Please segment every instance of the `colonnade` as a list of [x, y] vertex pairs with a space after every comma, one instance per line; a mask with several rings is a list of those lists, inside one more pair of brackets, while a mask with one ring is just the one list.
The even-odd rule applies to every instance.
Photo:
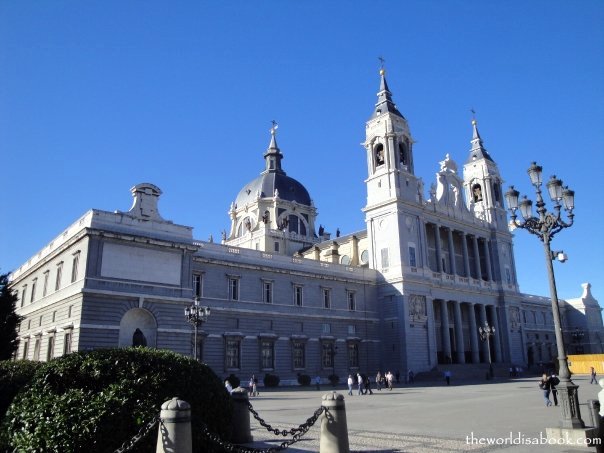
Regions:
[[[493, 305], [436, 299], [433, 301], [436, 326], [439, 330], [436, 337], [441, 340], [437, 343], [438, 359], [439, 363], [489, 363], [489, 351], [492, 363], [503, 362], [501, 335], [497, 308]], [[478, 328], [487, 324], [495, 329], [495, 333], [488, 342], [480, 340]]]
[[428, 257], [428, 263], [432, 270], [436, 272], [475, 278], [480, 280], [493, 281], [494, 279], [490, 249], [490, 242], [487, 238], [483, 238], [447, 227], [428, 222], [424, 224], [428, 247], [434, 249], [433, 255]]

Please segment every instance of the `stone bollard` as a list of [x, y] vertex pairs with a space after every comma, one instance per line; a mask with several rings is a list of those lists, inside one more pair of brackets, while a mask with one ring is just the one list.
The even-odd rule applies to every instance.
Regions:
[[253, 442], [253, 438], [251, 434], [250, 419], [250, 412], [248, 406], [249, 399], [247, 390], [241, 387], [236, 387], [231, 393], [234, 408], [232, 422], [234, 429], [232, 440], [233, 443], [240, 444], [250, 443]]
[[598, 400], [591, 399], [587, 401], [587, 405], [589, 410], [591, 422], [591, 426], [598, 428], [600, 425], [600, 421], [601, 417], [599, 413], [600, 409], [600, 404]]
[[170, 400], [162, 404], [160, 416], [161, 422], [159, 426], [156, 453], [192, 453], [191, 424], [191, 406], [186, 402], [175, 397]]
[[350, 453], [344, 397], [344, 395], [334, 392], [323, 395], [322, 400], [322, 405], [325, 409], [320, 418], [321, 423], [320, 436], [320, 453]]

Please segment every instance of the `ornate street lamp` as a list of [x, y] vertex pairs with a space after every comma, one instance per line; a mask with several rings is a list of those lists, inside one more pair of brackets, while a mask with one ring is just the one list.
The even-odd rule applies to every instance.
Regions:
[[[560, 397], [562, 414], [561, 427], [571, 429], [585, 427], [580, 415], [578, 388], [571, 380], [565, 348], [552, 261], [556, 258], [563, 262], [568, 258], [563, 252], [551, 252], [550, 243], [556, 233], [573, 225], [574, 192], [567, 187], [562, 185], [562, 181], [553, 175], [546, 185], [550, 197], [554, 205], [553, 212], [548, 212], [542, 197], [542, 168], [533, 162], [528, 170], [532, 185], [535, 187], [536, 197], [537, 216], [532, 215], [532, 201], [525, 197], [518, 203], [519, 192], [512, 186], [505, 195], [511, 215], [510, 228], [516, 227], [525, 229], [530, 233], [536, 235], [543, 243], [548, 274], [559, 364], [559, 375], [560, 383], [557, 388]], [[523, 221], [518, 221], [516, 212], [519, 208]], [[567, 221], [563, 220], [561, 214], [562, 207], [566, 213]]]
[[191, 306], [184, 309], [187, 322], [193, 325], [194, 331], [194, 340], [193, 357], [198, 361], [197, 341], [198, 329], [201, 324], [206, 321], [210, 315], [210, 307], [199, 306], [199, 297], [195, 297], [194, 302]]
[[485, 321], [484, 327], [478, 327], [479, 336], [482, 341], [486, 341], [486, 343], [488, 354], [489, 371], [489, 375], [491, 379], [494, 377], [494, 371], [493, 371], [491, 354], [490, 345], [490, 337], [495, 334], [495, 327], [491, 326]]

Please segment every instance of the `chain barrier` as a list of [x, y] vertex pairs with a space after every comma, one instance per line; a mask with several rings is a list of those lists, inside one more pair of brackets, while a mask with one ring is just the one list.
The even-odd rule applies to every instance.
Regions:
[[159, 423], [161, 423], [160, 417], [161, 416], [157, 415], [146, 424], [142, 425], [137, 434], [130, 439], [124, 442], [114, 453], [124, 453], [131, 450], [139, 441], [146, 437], [153, 428]]
[[319, 407], [311, 417], [307, 419], [305, 423], [301, 425], [297, 428], [293, 428], [289, 430], [279, 430], [273, 428], [265, 422], [258, 416], [257, 412], [253, 410], [252, 406], [248, 402], [248, 407], [256, 419], [267, 429], [277, 435], [285, 436], [289, 434], [293, 435], [292, 439], [286, 440], [276, 447], [272, 447], [265, 449], [251, 448], [233, 444], [222, 440], [219, 436], [209, 431], [207, 426], [203, 425], [202, 432], [205, 437], [220, 447], [224, 452], [249, 453], [274, 453], [286, 449], [291, 445], [299, 441], [315, 423], [323, 411], [326, 410], [323, 406]]

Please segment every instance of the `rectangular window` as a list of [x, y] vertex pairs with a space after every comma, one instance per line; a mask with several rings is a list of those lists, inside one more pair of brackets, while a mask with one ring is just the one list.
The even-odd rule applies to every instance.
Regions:
[[355, 325], [348, 325], [348, 333], [349, 335], [353, 335], [356, 334], [356, 329]]
[[305, 368], [305, 343], [301, 342], [294, 342], [293, 345], [293, 365], [294, 369], [300, 369]]
[[33, 360], [36, 361], [40, 360], [39, 359], [40, 349], [40, 344], [41, 340], [38, 336], [35, 341], [34, 350]]
[[57, 264], [57, 271], [55, 285], [55, 291], [57, 291], [61, 288], [62, 270], [63, 266], [63, 262], [61, 262]]
[[334, 359], [335, 351], [335, 346], [333, 342], [328, 341], [321, 344], [322, 348], [322, 352], [321, 356], [322, 366], [324, 368], [333, 368]]
[[44, 273], [43, 292], [42, 296], [44, 297], [47, 295], [48, 285], [49, 275], [49, 271], [45, 271]]
[[235, 301], [239, 300], [239, 279], [230, 277], [229, 280], [229, 296], [230, 300], [234, 300]]
[[297, 306], [302, 306], [303, 304], [303, 290], [302, 286], [295, 285], [294, 288], [294, 304]]
[[355, 292], [351, 291], [347, 291], [348, 307], [349, 310], [351, 311], [355, 311], [356, 309], [356, 303]]
[[262, 282], [263, 294], [263, 302], [268, 303], [272, 303], [273, 289], [273, 283], [268, 281], [264, 281]]
[[46, 361], [50, 361], [54, 356], [54, 344], [55, 338], [54, 336], [50, 336], [48, 339], [47, 352]]
[[389, 255], [388, 250], [387, 248], [383, 248], [382, 250], [381, 248], [381, 260], [382, 268], [385, 269], [389, 267]]
[[358, 343], [354, 342], [352, 342], [348, 344], [348, 357], [349, 367], [352, 368], [358, 368], [359, 364], [359, 352]]
[[510, 284], [512, 283], [511, 274], [509, 267], [506, 266], [505, 269], [506, 281], [509, 285]]
[[416, 256], [416, 249], [414, 245], [409, 245], [408, 249], [409, 251], [409, 265], [412, 267], [417, 267]]
[[330, 334], [331, 332], [331, 325], [328, 323], [323, 323], [322, 326], [322, 333], [325, 334]]
[[274, 242], [274, 250], [275, 252], [279, 252], [280, 250], [280, 243], [278, 242]]
[[64, 336], [63, 353], [63, 355], [67, 355], [67, 354], [71, 353], [72, 331], [67, 331]]
[[27, 285], [24, 285], [22, 290], [21, 297], [21, 308], [24, 304], [26, 299], [27, 291]]
[[72, 314], [72, 307], [74, 306], [70, 305], [68, 308], [68, 318], [71, 318]]
[[29, 340], [24, 340], [23, 344], [24, 344], [22, 359], [25, 360], [28, 358]]
[[72, 265], [71, 283], [73, 283], [77, 280], [78, 276], [78, 270], [80, 254], [80, 251], [77, 252], [73, 254]]
[[33, 303], [35, 299], [35, 295], [37, 283], [37, 278], [35, 278], [34, 280], [33, 278], [32, 285], [30, 299], [30, 303]]
[[240, 368], [240, 339], [226, 339], [226, 367], [229, 369], [236, 369]]
[[262, 369], [274, 369], [274, 341], [270, 340], [261, 340], [261, 365]]
[[198, 298], [202, 297], [202, 278], [201, 274], [193, 274], [192, 286], [193, 292], [193, 297]]
[[331, 290], [329, 289], [324, 288], [323, 291], [323, 307], [326, 309], [330, 309], [331, 307]]
[[56, 319], [56, 311], [53, 311], [52, 314], [52, 323], [54, 323]]
[[42, 323], [43, 317], [41, 314], [39, 317], [39, 327], [41, 327]]

